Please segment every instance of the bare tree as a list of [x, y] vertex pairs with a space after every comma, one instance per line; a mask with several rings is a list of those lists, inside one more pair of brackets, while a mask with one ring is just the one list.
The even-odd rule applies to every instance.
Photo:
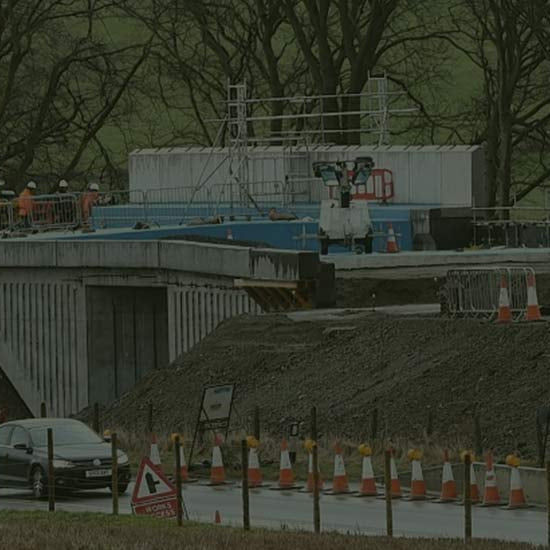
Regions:
[[21, 185], [27, 177], [47, 173], [51, 175], [68, 177], [80, 175], [94, 153], [101, 131], [116, 115], [126, 93], [148, 56], [150, 39], [140, 37], [139, 42], [126, 45], [111, 39], [107, 25], [116, 12], [116, 3], [110, 0], [12, 0], [0, 3], [0, 81], [4, 84], [0, 90], [0, 167], [16, 185]]
[[[329, 132], [333, 133], [335, 142], [358, 143], [360, 122], [358, 113], [360, 105], [359, 93], [363, 91], [370, 74], [387, 70], [390, 77], [399, 69], [401, 73], [416, 55], [422, 57], [425, 69], [438, 60], [437, 49], [433, 48], [430, 55], [419, 46], [441, 42], [437, 36], [434, 22], [440, 16], [441, 2], [437, 0], [432, 2], [397, 0], [282, 0], [287, 18], [292, 27], [318, 93], [326, 96], [323, 100], [323, 109], [330, 113], [344, 112], [349, 113], [341, 120], [336, 116], [326, 116], [326, 125]], [[407, 78], [417, 78], [420, 73], [407, 74]], [[400, 78], [394, 80], [403, 86], [406, 79]], [[336, 95], [345, 94], [340, 103]]]
[[548, 79], [550, 75], [550, 60], [545, 49], [545, 43], [537, 29], [539, 25], [534, 25], [533, 14], [541, 21], [547, 16], [550, 4], [547, 0], [537, 0], [533, 3], [520, 0], [458, 0], [448, 12], [453, 29], [444, 38], [449, 41], [473, 63], [481, 76], [482, 88], [473, 109], [474, 118], [481, 122], [473, 130], [486, 145], [488, 173], [492, 204], [507, 206], [511, 204], [513, 194], [519, 200], [550, 178], [550, 159], [547, 152], [550, 141], [550, 96], [548, 92]]
[[[158, 72], [157, 83], [161, 98], [167, 108], [192, 114], [201, 136], [187, 132], [185, 137], [193, 137], [198, 141], [211, 145], [215, 141], [217, 125], [209, 124], [213, 120], [221, 121], [226, 114], [227, 84], [247, 81], [250, 96], [281, 96], [298, 91], [300, 78], [304, 73], [304, 65], [298, 52], [293, 47], [294, 37], [281, 32], [284, 19], [279, 0], [149, 0], [142, 2], [127, 0], [124, 4], [126, 11], [155, 35], [154, 55]], [[272, 102], [268, 111], [275, 116], [283, 113], [283, 102]], [[271, 124], [271, 132], [277, 136], [282, 131], [282, 119], [274, 119]], [[174, 127], [175, 136], [184, 137], [181, 131]], [[251, 107], [251, 111], [263, 107], [256, 105]], [[251, 125], [251, 135], [255, 131]]]

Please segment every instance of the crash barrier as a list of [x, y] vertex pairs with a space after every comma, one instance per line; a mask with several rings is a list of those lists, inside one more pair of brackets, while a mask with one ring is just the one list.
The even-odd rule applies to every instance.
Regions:
[[442, 312], [452, 317], [463, 317], [495, 320], [499, 317], [503, 286], [505, 284], [509, 302], [509, 309], [513, 320], [526, 320], [529, 302], [529, 285], [535, 281], [535, 273], [533, 269], [528, 267], [521, 267], [503, 268], [497, 267], [495, 268], [455, 269], [447, 271], [445, 284], [441, 292]]

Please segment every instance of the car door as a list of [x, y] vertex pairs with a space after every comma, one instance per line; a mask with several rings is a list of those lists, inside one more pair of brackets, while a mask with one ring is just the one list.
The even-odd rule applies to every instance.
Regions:
[[9, 480], [11, 484], [24, 486], [28, 485], [30, 473], [30, 467], [32, 455], [28, 451], [30, 441], [28, 431], [20, 426], [14, 426], [10, 439], [7, 456], [7, 470], [10, 476]]
[[11, 433], [13, 428], [10, 424], [6, 426], [0, 426], [0, 487], [8, 484], [7, 475], [7, 466], [8, 446], [10, 438]]

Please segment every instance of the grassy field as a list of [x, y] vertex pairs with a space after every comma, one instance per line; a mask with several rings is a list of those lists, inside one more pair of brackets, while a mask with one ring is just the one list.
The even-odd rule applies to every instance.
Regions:
[[[179, 529], [172, 521], [144, 519], [129, 516], [115, 518], [106, 515], [35, 512], [0, 512], [0, 547], [12, 550], [49, 549], [62, 550], [91, 549], [95, 550], [158, 549], [219, 550], [270, 550], [289, 548], [304, 550], [394, 550], [451, 550], [464, 548], [464, 542], [457, 540], [446, 540], [370, 538], [350, 535], [324, 534], [316, 536], [312, 534], [255, 530], [248, 533], [236, 528], [190, 523]], [[473, 541], [468, 547], [473, 550], [526, 550], [534, 547], [526, 544], [507, 544], [500, 541]]]

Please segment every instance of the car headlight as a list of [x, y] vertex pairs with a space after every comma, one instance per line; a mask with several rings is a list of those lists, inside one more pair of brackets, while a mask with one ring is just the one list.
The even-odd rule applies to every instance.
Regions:
[[53, 467], [57, 469], [71, 468], [75, 466], [76, 465], [71, 462], [66, 460], [53, 460]]
[[124, 465], [128, 463], [129, 461], [128, 456], [124, 453], [118, 455], [118, 459], [117, 461], [118, 465]]

